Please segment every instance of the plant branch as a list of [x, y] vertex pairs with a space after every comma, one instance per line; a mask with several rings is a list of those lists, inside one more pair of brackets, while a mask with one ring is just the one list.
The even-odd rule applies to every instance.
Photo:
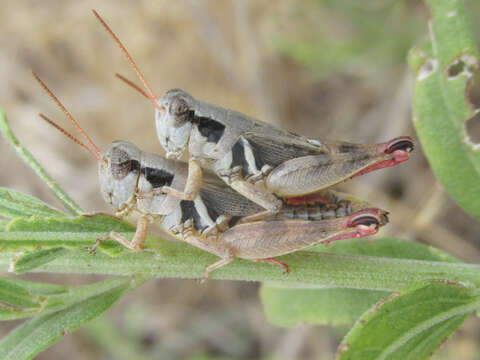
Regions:
[[[269, 264], [257, 264], [244, 260], [237, 260], [225, 267], [212, 273], [212, 278], [222, 279], [261, 281], [273, 281], [272, 286], [313, 288], [324, 287], [342, 287], [360, 289], [394, 291], [430, 280], [445, 280], [469, 283], [480, 287], [480, 266], [467, 264], [436, 261], [428, 261], [347, 254], [341, 254], [301, 251], [296, 253], [278, 258], [289, 264], [292, 271], [289, 275], [284, 275], [279, 267]], [[74, 250], [68, 251], [51, 261], [36, 268], [35, 272], [124, 275], [143, 274], [154, 277], [168, 277], [197, 279], [201, 277], [205, 268], [219, 258], [181, 243], [164, 241], [156, 239], [154, 252], [146, 250], [137, 253], [129, 252], [113, 257], [100, 252], [94, 255], [88, 254], [86, 250]], [[15, 262], [16, 253], [0, 253], [0, 271], [8, 271]]]
[[10, 128], [8, 121], [4, 112], [0, 108], [0, 129], [5, 139], [15, 150], [20, 157], [45, 183], [50, 189], [53, 194], [64, 206], [69, 213], [73, 215], [79, 215], [86, 212], [59, 186], [34, 157], [25, 147], [23, 147]]

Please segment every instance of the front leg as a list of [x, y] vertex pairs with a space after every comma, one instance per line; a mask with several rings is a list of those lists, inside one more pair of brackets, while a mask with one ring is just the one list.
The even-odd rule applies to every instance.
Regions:
[[89, 249], [89, 253], [94, 253], [100, 244], [105, 241], [109, 239], [115, 240], [121, 244], [129, 249], [134, 251], [138, 251], [142, 249], [147, 237], [150, 218], [145, 216], [141, 216], [138, 220], [135, 234], [131, 241], [130, 241], [121, 235], [116, 232], [112, 231], [97, 239], [96, 243]]
[[163, 186], [160, 190], [161, 192], [181, 199], [190, 201], [194, 200], [197, 196], [201, 188], [202, 184], [202, 170], [199, 162], [195, 158], [190, 158], [188, 164], [188, 174], [185, 188], [183, 192], [173, 188], [169, 186]]

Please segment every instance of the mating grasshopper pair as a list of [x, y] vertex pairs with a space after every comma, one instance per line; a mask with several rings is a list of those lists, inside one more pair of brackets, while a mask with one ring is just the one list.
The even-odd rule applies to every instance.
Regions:
[[155, 120], [158, 138], [166, 153], [167, 158], [179, 159], [185, 152], [189, 154], [187, 183], [184, 190], [179, 192], [168, 186], [163, 187], [162, 191], [186, 200], [194, 200], [202, 185], [202, 168], [210, 170], [236, 191], [264, 208], [271, 214], [277, 213], [283, 204], [282, 198], [296, 198], [323, 190], [353, 177], [386, 167], [392, 166], [407, 160], [413, 148], [413, 140], [407, 136], [398, 137], [387, 142], [373, 145], [364, 145], [310, 138], [286, 131], [247, 116], [241, 113], [197, 100], [182, 90], [176, 89], [169, 91], [159, 100], [148, 85], [133, 59], [118, 38], [97, 12], [93, 11], [97, 18], [113, 38], [125, 55], [146, 89], [148, 94], [124, 77], [118, 76], [139, 91], [152, 102], [155, 108]]
[[102, 195], [117, 211], [117, 215], [126, 215], [133, 211], [140, 214], [135, 235], [131, 242], [112, 231], [99, 239], [91, 251], [101, 242], [111, 237], [132, 250], [141, 250], [151, 221], [160, 218], [163, 228], [184, 241], [218, 256], [222, 259], [206, 268], [205, 277], [212, 271], [231, 262], [235, 257], [278, 263], [288, 272], [288, 265], [272, 258], [316, 244], [341, 239], [371, 235], [388, 222], [387, 213], [353, 197], [325, 190], [333, 185], [346, 179], [407, 160], [414, 143], [409, 137], [400, 137], [386, 143], [374, 145], [362, 145], [339, 142], [326, 142], [293, 134], [252, 119], [240, 113], [195, 100], [183, 91], [172, 90], [159, 100], [154, 96], [127, 51], [101, 18], [95, 13], [123, 50], [151, 94], [147, 94], [135, 87], [155, 104], [158, 136], [169, 157], [176, 158], [188, 149], [190, 156], [188, 164], [143, 152], [129, 142], [114, 142], [103, 154], [51, 91], [35, 76], [44, 88], [63, 110], [91, 146], [85, 144], [41, 114], [43, 118], [94, 155], [99, 162], [99, 176]]

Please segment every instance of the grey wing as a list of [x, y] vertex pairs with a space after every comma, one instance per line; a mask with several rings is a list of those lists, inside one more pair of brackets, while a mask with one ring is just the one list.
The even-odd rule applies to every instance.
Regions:
[[215, 211], [218, 215], [237, 216], [245, 216], [252, 215], [264, 210], [263, 208], [238, 193], [221, 180], [214, 174], [206, 170], [204, 173], [202, 189], [200, 191], [200, 197], [209, 211]]
[[249, 143], [256, 157], [258, 156], [265, 164], [275, 167], [288, 160], [305, 156], [312, 155], [326, 154], [331, 153], [331, 150], [319, 140], [306, 138], [292, 133], [280, 132], [273, 134], [267, 134], [259, 132], [248, 132], [242, 135]]

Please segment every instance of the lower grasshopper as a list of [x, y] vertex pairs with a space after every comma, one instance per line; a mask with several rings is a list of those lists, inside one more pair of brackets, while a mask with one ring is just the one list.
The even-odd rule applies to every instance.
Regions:
[[115, 141], [102, 153], [99, 149], [66, 109], [35, 73], [35, 77], [73, 123], [90, 145], [85, 144], [42, 114], [42, 118], [78, 144], [87, 149], [98, 160], [98, 170], [101, 192], [106, 202], [114, 207], [118, 216], [125, 216], [133, 212], [139, 213], [136, 232], [131, 241], [112, 231], [100, 238], [90, 250], [92, 252], [104, 241], [111, 238], [128, 248], [137, 251], [143, 248], [149, 225], [154, 220], [159, 220], [162, 227], [172, 235], [192, 245], [219, 256], [220, 260], [205, 268], [205, 279], [212, 271], [229, 263], [235, 258], [239, 258], [276, 263], [280, 265], [288, 272], [288, 265], [273, 258], [317, 244], [348, 238], [358, 238], [374, 234], [388, 222], [387, 213], [353, 197], [333, 192], [325, 192], [316, 196], [293, 202], [286, 201], [282, 210], [274, 215], [263, 213], [262, 208], [233, 190], [212, 173], [205, 171], [204, 184], [195, 200], [183, 200], [162, 191], [164, 185], [179, 188], [185, 186], [188, 168], [186, 163], [162, 158], [154, 154], [144, 152], [130, 142]]
[[412, 138], [405, 136], [398, 137], [384, 143], [367, 145], [311, 138], [283, 130], [240, 113], [198, 100], [182, 90], [176, 89], [168, 91], [162, 98], [158, 99], [150, 88], [130, 55], [118, 38], [100, 16], [94, 11], [95, 15], [123, 51], [135, 71], [149, 93], [148, 94], [131, 82], [120, 76], [118, 76], [139, 91], [155, 105], [155, 120], [158, 138], [169, 158], [178, 158], [187, 152], [189, 157], [189, 168], [185, 188], [180, 191], [164, 185], [163, 191], [186, 200], [193, 200], [200, 191], [202, 184], [202, 168], [211, 170], [234, 189], [271, 213], [277, 212], [284, 205], [280, 198], [294, 198], [305, 195], [313, 194], [356, 176], [406, 161], [414, 147]]

